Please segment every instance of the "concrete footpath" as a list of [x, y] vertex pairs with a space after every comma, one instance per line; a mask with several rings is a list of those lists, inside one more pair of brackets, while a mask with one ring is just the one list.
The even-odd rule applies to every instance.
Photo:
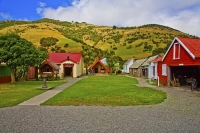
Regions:
[[82, 79], [83, 78], [67, 78], [67, 83], [63, 84], [59, 86], [58, 86], [55, 88], [51, 90], [49, 90], [45, 92], [30, 99], [19, 104], [20, 105], [39, 105], [47, 100], [51, 98], [65, 89], [75, 83]]

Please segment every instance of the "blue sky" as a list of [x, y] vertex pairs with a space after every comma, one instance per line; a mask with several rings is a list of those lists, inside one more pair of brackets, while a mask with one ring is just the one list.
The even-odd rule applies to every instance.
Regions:
[[126, 27], [129, 26], [138, 26], [146, 24], [159, 24], [171, 27], [192, 35], [200, 36], [200, 0], [0, 0], [0, 20], [37, 20], [43, 18], [49, 18], [64, 21], [70, 21], [85, 22], [93, 24], [100, 25], [113, 26], [113, 25]]
[[0, 20], [5, 20], [9, 19], [16, 20], [37, 20], [42, 18], [40, 14], [37, 13], [37, 9], [43, 5], [44, 6], [53, 7], [51, 8], [56, 8], [60, 6], [70, 6], [72, 1], [68, 0], [44, 0], [40, 1], [36, 0], [0, 0], [0, 11], [1, 15], [0, 16]]

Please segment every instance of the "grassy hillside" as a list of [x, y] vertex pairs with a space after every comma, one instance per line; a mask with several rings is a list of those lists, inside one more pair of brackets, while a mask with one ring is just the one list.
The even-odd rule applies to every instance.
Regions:
[[[15, 32], [22, 37], [32, 42], [35, 46], [40, 47], [40, 39], [44, 37], [53, 37], [59, 40], [56, 45], [63, 49], [67, 52], [80, 52], [82, 48], [81, 47], [83, 43], [102, 49], [102, 50], [111, 49], [115, 50], [115, 53], [120, 56], [125, 60], [134, 56], [139, 59], [140, 58], [145, 58], [148, 56], [152, 55], [152, 51], [159, 48], [166, 48], [172, 41], [176, 37], [191, 37], [189, 38], [195, 37], [177, 30], [165, 26], [153, 24], [145, 25], [137, 27], [125, 27], [119, 28], [115, 26], [111, 27], [105, 26], [99, 26], [88, 24], [84, 22], [80, 23], [76, 22], [66, 22], [48, 19], [41, 19], [41, 20], [29, 22], [23, 21], [0, 21], [0, 34], [8, 32]], [[68, 44], [68, 47], [64, 47], [65, 44]]]

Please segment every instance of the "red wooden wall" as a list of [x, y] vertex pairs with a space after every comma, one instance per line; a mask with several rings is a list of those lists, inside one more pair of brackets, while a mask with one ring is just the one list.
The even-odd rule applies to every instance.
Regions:
[[28, 76], [27, 74], [27, 79], [31, 79], [35, 78], [35, 68], [33, 67], [29, 67]]
[[12, 82], [11, 81], [11, 76], [7, 76], [3, 77], [0, 77], [0, 83]]
[[[168, 67], [173, 66], [200, 66], [200, 59], [193, 59], [187, 51], [180, 45], [180, 59], [173, 59], [174, 44], [173, 46], [172, 44], [172, 46], [165, 57], [163, 61], [164, 62], [158, 62], [157, 71], [158, 71], [158, 75], [160, 79], [160, 83], [163, 82], [167, 82], [165, 83], [169, 84], [168, 81], [168, 80], [169, 75], [172, 79], [173, 78], [172, 74], [171, 77], [168, 72]], [[166, 64], [167, 66], [167, 76], [163, 76], [162, 73], [162, 64]], [[176, 41], [175, 42], [176, 44]]]
[[200, 59], [196, 59], [194, 60], [185, 49], [181, 46], [180, 47], [180, 59], [175, 59], [174, 61], [173, 56], [173, 47], [174, 49], [173, 45], [170, 50], [169, 49], [168, 53], [165, 58], [163, 62], [163, 64], [167, 64], [169, 66], [179, 66], [179, 64], [184, 64], [184, 66], [189, 66], [193, 65], [192, 66], [196, 65], [200, 65]]
[[168, 69], [167, 72], [167, 76], [163, 76], [162, 73], [162, 66], [163, 62], [158, 62], [157, 69], [159, 80], [160, 84], [166, 83], [167, 85], [168, 81]]

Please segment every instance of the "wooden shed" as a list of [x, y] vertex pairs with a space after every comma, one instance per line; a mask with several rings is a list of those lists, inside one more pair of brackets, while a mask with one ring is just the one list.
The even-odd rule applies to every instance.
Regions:
[[131, 76], [140, 77], [142, 76], [142, 67], [141, 66], [147, 59], [146, 58], [144, 59], [135, 60], [131, 66], [129, 68], [129, 73]]
[[92, 73], [97, 73], [106, 74], [110, 72], [110, 70], [100, 61], [102, 60], [96, 60], [89, 68], [88, 70]]
[[47, 60], [43, 61], [42, 63], [39, 67], [39, 74], [42, 74], [40, 75], [45, 74], [46, 74], [53, 77], [54, 79], [55, 74], [58, 74], [59, 70], [59, 66], [54, 63], [54, 62]]

